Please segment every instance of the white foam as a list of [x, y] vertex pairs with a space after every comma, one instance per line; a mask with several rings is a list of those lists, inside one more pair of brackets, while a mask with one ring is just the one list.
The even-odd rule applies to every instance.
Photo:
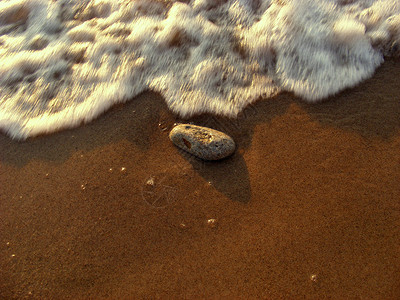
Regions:
[[354, 85], [371, 76], [386, 56], [400, 55], [400, 3], [396, 0], [356, 0], [352, 1], [332, 0], [284, 0], [193, 0], [188, 2], [155, 0], [84, 0], [8, 0], [0, 2], [0, 129], [17, 140], [78, 125], [92, 120], [116, 103], [127, 101], [147, 89], [161, 92], [171, 110], [184, 117], [205, 112], [234, 116], [250, 103], [262, 97], [270, 97], [282, 90], [291, 91], [308, 101], [317, 101]]

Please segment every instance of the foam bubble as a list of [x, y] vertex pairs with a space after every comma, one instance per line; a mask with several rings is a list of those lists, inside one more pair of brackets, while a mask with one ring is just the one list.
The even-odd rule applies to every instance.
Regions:
[[291, 91], [308, 101], [317, 101], [356, 84], [371, 76], [384, 57], [400, 54], [400, 3], [395, 0], [356, 0], [352, 1], [334, 0], [311, 1], [277, 0], [132, 0], [84, 0], [9, 0], [0, 2], [0, 128], [13, 138], [21, 139], [78, 125], [92, 120], [116, 103], [127, 101], [147, 89], [161, 92], [171, 110], [183, 117], [206, 112], [235, 117], [244, 107], [262, 97], [270, 97], [282, 90]]

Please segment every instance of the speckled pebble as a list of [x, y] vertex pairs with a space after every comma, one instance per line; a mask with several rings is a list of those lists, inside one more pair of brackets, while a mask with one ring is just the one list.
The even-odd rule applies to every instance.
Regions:
[[172, 129], [169, 135], [171, 141], [178, 147], [204, 160], [220, 160], [233, 154], [235, 150], [235, 143], [231, 137], [224, 133], [210, 128], [187, 124], [179, 124]]

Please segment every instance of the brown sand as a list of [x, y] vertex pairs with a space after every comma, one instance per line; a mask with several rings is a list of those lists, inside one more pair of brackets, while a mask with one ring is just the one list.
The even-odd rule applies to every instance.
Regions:
[[[206, 116], [191, 119], [194, 123], [221, 129], [234, 136], [239, 149], [231, 158], [215, 163], [202, 162], [178, 150], [168, 141], [168, 133], [176, 119], [166, 108], [161, 97], [152, 93], [145, 93], [127, 104], [116, 107], [97, 120], [79, 128], [36, 138], [20, 143], [0, 134], [0, 298], [109, 299], [138, 298], [315, 298], [331, 298], [400, 299], [400, 66], [399, 61], [389, 61], [380, 68], [374, 78], [325, 102], [313, 105], [307, 104], [287, 93], [250, 107], [235, 121]], [[207, 219], [217, 219], [209, 225]]]

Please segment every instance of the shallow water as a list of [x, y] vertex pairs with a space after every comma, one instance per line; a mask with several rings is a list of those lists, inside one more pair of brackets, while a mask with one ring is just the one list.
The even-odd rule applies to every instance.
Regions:
[[35, 0], [13, 0], [0, 2], [0, 128], [12, 138], [21, 139], [78, 125], [90, 121], [116, 103], [124, 102], [149, 89], [161, 93], [170, 109], [181, 117], [187, 117], [206, 112], [234, 117], [248, 105], [258, 99], [271, 97], [282, 91], [290, 91], [308, 101], [314, 102], [323, 99], [372, 76], [385, 57], [400, 55], [400, 3], [394, 0], [378, 1], [369, 0], [349, 1], [339, 0], [305, 1], [277, 0], [202, 0], [180, 1], [146, 0], [121, 1]]

